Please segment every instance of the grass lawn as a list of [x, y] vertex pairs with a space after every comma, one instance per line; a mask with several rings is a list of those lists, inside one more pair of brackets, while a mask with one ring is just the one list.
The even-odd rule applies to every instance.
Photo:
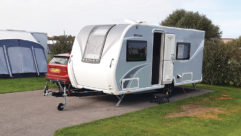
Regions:
[[[45, 77], [33, 77], [29, 78], [18, 78], [4, 79], [0, 79], [0, 94], [3, 93], [8, 93], [15, 92], [26, 91], [37, 90], [44, 89], [44, 88], [46, 81]], [[49, 86], [52, 87], [56, 87], [54, 86]]]
[[55, 136], [241, 136], [241, 88], [226, 87], [220, 86], [216, 86], [204, 85], [202, 84], [197, 86], [199, 88], [203, 88], [212, 90], [216, 90], [215, 92], [192, 98], [190, 98], [176, 102], [163, 104], [150, 108], [139, 111], [105, 119], [60, 129], [55, 132]]

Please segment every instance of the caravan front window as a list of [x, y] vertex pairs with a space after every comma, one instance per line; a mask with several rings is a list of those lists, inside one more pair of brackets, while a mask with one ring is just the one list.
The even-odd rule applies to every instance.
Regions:
[[99, 26], [95, 26], [90, 33], [86, 44], [85, 50], [82, 61], [84, 62], [95, 63], [99, 63], [101, 58], [102, 53], [104, 46], [107, 35], [110, 30], [113, 26], [114, 25], [101, 25]]
[[188, 60], [190, 57], [190, 43], [177, 43], [176, 55], [176, 59], [179, 60]]
[[146, 59], [147, 45], [147, 41], [142, 41], [128, 40], [127, 42], [126, 57], [126, 61], [145, 61]]

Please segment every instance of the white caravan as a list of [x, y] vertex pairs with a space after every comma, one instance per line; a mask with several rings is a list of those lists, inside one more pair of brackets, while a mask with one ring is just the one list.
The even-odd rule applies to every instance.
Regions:
[[72, 86], [79, 89], [84, 88], [103, 92], [103, 93], [123, 96], [124, 94], [135, 93], [154, 90], [155, 89], [165, 88], [169, 91], [175, 86], [193, 83], [194, 84], [202, 81], [202, 64], [203, 56], [204, 38], [205, 32], [203, 31], [191, 29], [185, 29], [161, 26], [155, 26], [140, 24], [119, 24], [117, 25], [90, 25], [85, 27], [80, 31], [75, 40], [68, 65], [68, 71]]

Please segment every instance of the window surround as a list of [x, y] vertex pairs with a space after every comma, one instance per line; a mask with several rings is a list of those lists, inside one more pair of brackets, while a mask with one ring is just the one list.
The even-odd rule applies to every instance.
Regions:
[[[147, 41], [141, 40], [127, 40], [126, 47], [126, 61], [129, 62], [133, 62], [146, 61], [147, 53]], [[138, 58], [132, 59], [134, 58], [131, 59], [130, 57], [132, 56], [127, 56], [130, 55], [128, 52], [129, 51], [128, 48], [131, 44], [132, 43], [136, 42], [134, 43], [141, 43], [145, 45], [141, 45], [144, 47], [141, 47], [145, 49], [145, 53], [144, 58], [139, 58], [139, 61]]]
[[[191, 45], [190, 43], [184, 42], [178, 42], [176, 46], [176, 60], [189, 60], [190, 59]], [[187, 48], [187, 57], [184, 57], [184, 56], [181, 58], [179, 58], [178, 54], [179, 52], [178, 51], [179, 47], [178, 49], [179, 45], [184, 45], [184, 50], [182, 51], [185, 51], [186, 46]], [[183, 53], [184, 55], [184, 52]]]

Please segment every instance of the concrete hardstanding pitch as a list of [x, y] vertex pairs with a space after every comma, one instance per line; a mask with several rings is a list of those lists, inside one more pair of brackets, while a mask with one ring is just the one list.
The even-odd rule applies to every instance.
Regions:
[[[123, 114], [128, 112], [132, 112], [156, 105], [155, 103], [150, 103], [150, 94], [145, 94], [127, 95], [124, 99], [120, 106], [121, 107], [116, 107], [115, 104], [117, 100], [114, 96], [97, 96], [78, 98], [67, 98], [67, 107], [62, 111], [57, 111], [56, 106], [59, 102], [63, 102], [63, 98], [56, 98], [51, 96], [45, 97], [42, 95], [44, 91], [29, 91], [27, 92], [20, 92], [16, 93], [0, 94], [0, 136], [52, 136], [57, 129], [69, 126], [109, 117]], [[190, 89], [184, 89], [189, 93], [182, 93], [182, 90], [179, 88], [175, 96], [170, 99], [170, 101], [175, 101], [190, 97], [199, 95], [210, 92], [206, 90], [200, 90], [190, 91]]]

